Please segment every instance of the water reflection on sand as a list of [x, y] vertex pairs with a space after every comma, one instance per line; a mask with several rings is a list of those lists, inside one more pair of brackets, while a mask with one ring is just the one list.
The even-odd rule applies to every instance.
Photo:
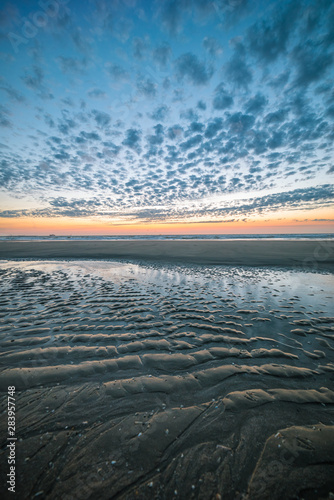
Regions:
[[[0, 338], [2, 350], [0, 380], [2, 391], [9, 385], [16, 385], [21, 436], [25, 438], [21, 450], [21, 480], [31, 495], [43, 487], [48, 493], [47, 498], [61, 498], [71, 490], [74, 498], [88, 498], [87, 491], [100, 498], [156, 498], [172, 498], [178, 481], [185, 491], [181, 498], [210, 498], [218, 492], [225, 492], [227, 498], [235, 498], [237, 479], [241, 490], [256, 498], [254, 487], [258, 478], [255, 465], [263, 448], [270, 454], [271, 435], [279, 429], [298, 425], [307, 432], [307, 426], [321, 422], [332, 436], [334, 394], [331, 389], [334, 365], [333, 275], [280, 269], [191, 265], [170, 265], [108, 261], [22, 261], [1, 263]], [[214, 455], [224, 466], [212, 476], [206, 465]], [[85, 493], [81, 487], [84, 476], [101, 468]], [[35, 451], [40, 439], [46, 440], [48, 453]], [[45, 470], [40, 479], [30, 468], [30, 459], [36, 470]], [[208, 481], [207, 495], [200, 493], [203, 481]], [[247, 453], [240, 450], [240, 438], [246, 443]], [[52, 455], [52, 472], [46, 466]], [[99, 451], [94, 444], [102, 438]], [[227, 465], [231, 471], [228, 479], [225, 472]], [[321, 444], [314, 438], [314, 449]], [[308, 461], [301, 476], [308, 471]], [[294, 434], [288, 431], [287, 442]], [[200, 466], [194, 468], [194, 459]]]

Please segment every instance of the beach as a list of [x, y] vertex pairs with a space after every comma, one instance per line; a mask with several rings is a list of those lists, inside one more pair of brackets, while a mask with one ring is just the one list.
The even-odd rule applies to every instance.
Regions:
[[[16, 498], [77, 499], [235, 499], [330, 498], [334, 491], [334, 357], [333, 256], [330, 242], [291, 241], [196, 241], [66, 242], [0, 242], [1, 276], [0, 323], [2, 416], [7, 412], [8, 387], [15, 387], [16, 447]], [[1, 418], [1, 482], [5, 485], [7, 470], [7, 420]], [[14, 498], [6, 490], [3, 498]]]
[[115, 258], [148, 260], [206, 264], [265, 266], [278, 266], [285, 267], [298, 266], [334, 270], [334, 240], [270, 240], [252, 240], [240, 239], [222, 241], [208, 240], [154, 240], [84, 241], [0, 241], [0, 259], [15, 259], [19, 258], [32, 259], [110, 259]]

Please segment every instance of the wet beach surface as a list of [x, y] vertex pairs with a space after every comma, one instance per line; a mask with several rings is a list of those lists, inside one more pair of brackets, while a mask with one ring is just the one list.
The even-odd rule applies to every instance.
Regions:
[[[4, 262], [0, 264], [1, 284], [0, 319], [2, 415], [1, 424], [1, 462], [6, 463], [7, 422], [5, 418], [8, 386], [16, 386], [17, 466], [17, 498], [84, 499], [142, 499], [329, 498], [334, 489], [334, 341], [333, 273], [281, 269], [167, 264], [117, 261], [64, 261]], [[6, 467], [1, 467], [1, 482], [5, 484]]]

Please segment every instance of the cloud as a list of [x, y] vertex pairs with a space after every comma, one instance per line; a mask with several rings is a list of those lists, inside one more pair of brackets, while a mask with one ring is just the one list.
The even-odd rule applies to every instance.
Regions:
[[268, 103], [268, 99], [262, 94], [261, 93], [257, 93], [256, 95], [252, 97], [246, 102], [245, 109], [246, 113], [256, 114], [260, 114]]
[[334, 104], [330, 106], [329, 107], [326, 111], [326, 116], [327, 116], [333, 119], [334, 117]]
[[4, 106], [0, 104], [0, 126], [2, 127], [11, 128], [13, 125], [10, 119], [9, 120], [10, 113], [8, 109]]
[[157, 108], [149, 115], [153, 120], [158, 121], [164, 121], [167, 117], [169, 113], [169, 107], [168, 107], [165, 105], [164, 105]]
[[205, 102], [203, 100], [199, 100], [197, 104], [197, 108], [203, 111], [204, 110], [206, 110], [206, 106], [207, 107]]
[[92, 98], [103, 98], [103, 99], [107, 97], [106, 93], [100, 89], [96, 88], [89, 91], [88, 92], [88, 96]]
[[[113, 36], [117, 38], [121, 43], [126, 43], [130, 37], [134, 27], [134, 24], [131, 18], [118, 16], [117, 14], [117, 18], [115, 23], [113, 27], [112, 28], [112, 32]], [[118, 2], [117, 1], [115, 5], [116, 7]]]
[[181, 137], [183, 133], [183, 128], [179, 125], [175, 125], [173, 126], [168, 128], [167, 135], [169, 139], [173, 140], [177, 139]]
[[140, 141], [141, 135], [141, 131], [138, 129], [128, 129], [126, 132], [126, 137], [122, 142], [122, 144], [132, 149], [138, 150], [138, 148]]
[[153, 127], [155, 134], [153, 135], [149, 135], [147, 139], [150, 145], [154, 146], [156, 145], [160, 145], [163, 143], [164, 139], [164, 130], [161, 124], [157, 124], [157, 125]]
[[268, 83], [268, 85], [274, 88], [280, 88], [284, 87], [287, 83], [290, 77], [290, 71], [288, 70], [284, 70], [283, 72], [276, 76], [272, 77]]
[[190, 4], [190, 0], [167, 0], [163, 3], [163, 7], [160, 14], [161, 17], [162, 25], [167, 31], [171, 35], [176, 35], [181, 31], [184, 18], [185, 11], [189, 8]]
[[[203, 132], [203, 131], [205, 127], [206, 126], [202, 123], [198, 122], [192, 122], [189, 127], [188, 132], [187, 130], [187, 135], [191, 134], [195, 132], [197, 133], [199, 132]], [[213, 123], [215, 122], [210, 122]], [[208, 126], [210, 125], [209, 123]]]
[[156, 96], [157, 90], [157, 84], [154, 82], [148, 77], [142, 77], [142, 76], [138, 78], [136, 85], [139, 93], [147, 97], [148, 97], [152, 98]]
[[84, 56], [88, 56], [91, 50], [91, 40], [89, 41], [87, 37], [85, 37], [82, 33], [81, 27], [75, 27], [75, 28], [70, 34], [73, 42], [77, 50], [83, 54]]
[[107, 72], [111, 75], [114, 80], [118, 82], [121, 81], [127, 81], [129, 78], [129, 73], [121, 66], [117, 64], [106, 63], [106, 68]]
[[232, 95], [227, 92], [223, 83], [221, 83], [216, 87], [215, 91], [215, 95], [213, 101], [213, 108], [217, 110], [223, 110], [228, 108], [232, 106], [234, 102]]
[[82, 59], [77, 58], [60, 56], [55, 60], [57, 61], [62, 72], [67, 75], [80, 75], [84, 74], [87, 68], [88, 64], [88, 62], [86, 58], [80, 58]]
[[212, 57], [215, 57], [223, 53], [222, 47], [215, 37], [205, 37], [203, 40], [203, 46]]
[[296, 206], [307, 204], [311, 202], [320, 202], [325, 203], [333, 199], [334, 190], [334, 186], [326, 183], [325, 185], [313, 187], [292, 190], [292, 191], [274, 194], [259, 198], [254, 204], [261, 206], [277, 206], [281, 207], [288, 206], [292, 208]]
[[[36, 210], [28, 212], [34, 217], [95, 215], [137, 220], [185, 220], [198, 215], [203, 220], [232, 220], [254, 214], [294, 208], [330, 206], [324, 190], [296, 192], [288, 191], [296, 186], [307, 189], [321, 180], [325, 183], [333, 171], [334, 116], [332, 19], [334, 10], [329, 0], [275, 1], [262, 8], [247, 0], [166, 0], [154, 2], [93, 0], [82, 3], [78, 16], [74, 5], [72, 15], [60, 25], [53, 19], [46, 30], [39, 30], [38, 35], [20, 47], [20, 55], [10, 58], [3, 52], [0, 56], [6, 65], [6, 78], [0, 78], [0, 88], [5, 105], [0, 106], [0, 123], [4, 137], [1, 148], [0, 173], [4, 188], [9, 195], [36, 199]], [[45, 209], [50, 192], [58, 202]], [[262, 192], [275, 192], [283, 195], [264, 197]], [[229, 202], [214, 197], [229, 194]], [[15, 217], [14, 211], [4, 211], [7, 217]], [[77, 200], [76, 192], [85, 193], [81, 200]], [[83, 19], [92, 21], [89, 31]]]
[[211, 121], [208, 123], [204, 134], [206, 138], [211, 138], [215, 136], [223, 127], [223, 120], [220, 118], [216, 118], [212, 121]]
[[172, 52], [171, 48], [168, 43], [165, 42], [165, 43], [155, 48], [153, 52], [153, 59], [161, 68], [165, 68], [167, 64], [171, 57]]
[[[241, 199], [238, 203], [233, 206], [225, 206], [221, 208], [209, 208], [204, 212], [208, 215], [220, 216], [224, 214], [227, 216], [245, 216], [248, 218], [255, 214], [275, 212], [282, 209], [289, 210], [299, 209], [316, 206], [320, 207], [327, 206], [333, 197], [334, 191], [334, 186], [325, 183], [325, 185], [308, 188], [300, 189], [262, 196], [253, 198], [246, 202]], [[238, 185], [239, 179], [234, 177], [234, 183]]]
[[28, 88], [36, 92], [39, 97], [43, 99], [53, 99], [53, 95], [46, 87], [44, 83], [44, 74], [42, 70], [38, 65], [34, 65], [30, 73], [26, 70], [25, 74], [22, 78], [23, 81]]
[[63, 98], [62, 97], [61, 102], [64, 104], [69, 107], [75, 108], [74, 107], [76, 106], [72, 98], [70, 97], [65, 97], [67, 98]]
[[3, 85], [5, 86], [1, 86], [0, 89], [7, 93], [8, 97], [13, 101], [15, 102], [22, 103], [26, 101], [26, 99], [23, 94], [12, 87], [13, 86], [7, 85]]
[[[250, 15], [253, 7], [255, 3], [248, 0], [217, 0], [211, 3], [214, 8], [216, 14], [221, 19], [222, 25], [225, 29], [230, 29], [237, 23], [242, 20], [245, 15]], [[211, 1], [206, 4], [210, 5]]]
[[276, 124], [274, 125], [280, 124], [284, 122], [287, 116], [287, 110], [285, 109], [280, 109], [278, 110], [267, 114], [264, 119], [264, 123], [269, 125]]
[[108, 127], [111, 121], [110, 115], [104, 112], [96, 110], [92, 110], [92, 113], [97, 124], [100, 128], [104, 128]]
[[95, 132], [91, 132], [81, 131], [79, 136], [76, 138], [76, 142], [80, 143], [84, 143], [88, 141], [100, 141], [101, 139], [99, 135]]
[[200, 134], [196, 134], [198, 135], [193, 136], [186, 141], [180, 144], [180, 148], [183, 150], [187, 150], [196, 146], [202, 142], [202, 135]]
[[266, 63], [270, 63], [276, 60], [280, 55], [285, 53], [287, 48], [287, 43], [292, 36], [297, 26], [302, 6], [299, 0], [295, 0], [282, 6], [278, 4], [272, 14], [270, 19], [262, 20], [258, 21], [251, 26], [247, 33], [246, 41], [249, 51], [255, 56]]
[[[170, 222], [185, 221], [191, 223], [191, 218], [201, 219], [207, 222], [215, 222], [218, 217], [220, 222], [236, 221], [242, 218], [247, 220], [255, 215], [262, 214], [270, 215], [284, 208], [285, 210], [306, 209], [313, 206], [324, 207], [333, 200], [334, 190], [333, 186], [328, 184], [310, 188], [298, 189], [270, 195], [256, 197], [246, 200], [241, 198], [237, 201], [221, 202], [217, 205], [210, 203], [201, 203], [201, 208], [189, 202], [181, 210], [175, 201], [175, 194], [168, 208], [162, 207], [129, 207], [125, 202], [121, 211], [116, 200], [104, 197], [91, 197], [83, 199], [68, 199], [62, 196], [48, 199], [49, 207], [41, 209], [29, 210], [5, 210], [0, 213], [0, 217], [6, 218], [33, 217], [53, 217], [57, 216], [70, 217], [104, 216], [111, 217], [117, 217], [120, 221], [129, 220], [146, 222], [153, 221], [166, 221]], [[144, 189], [142, 183], [137, 179], [132, 178], [125, 183], [125, 192], [140, 192]], [[174, 179], [174, 194], [180, 189], [188, 188], [186, 184], [180, 179]], [[192, 179], [194, 188], [206, 182], [205, 178], [198, 178], [193, 174]], [[231, 180], [231, 186], [239, 187], [243, 184], [240, 178], [234, 176]], [[223, 176], [220, 180], [222, 185], [226, 184]], [[209, 184], [210, 184], [210, 176], [206, 176]], [[146, 184], [146, 189], [150, 189], [150, 184]]]
[[318, 81], [324, 77], [333, 62], [333, 52], [329, 53], [322, 50], [317, 43], [307, 40], [306, 43], [298, 44], [293, 50], [291, 55], [292, 59], [296, 66], [296, 74], [294, 83], [298, 86], [304, 87]]
[[330, 12], [326, 13], [327, 23], [327, 32], [324, 38], [324, 43], [329, 47], [333, 45], [334, 43], [334, 34], [333, 30], [334, 20], [334, 7], [331, 1], [328, 2], [328, 3], [330, 7]]
[[49, 113], [45, 113], [44, 116], [44, 120], [47, 125], [51, 128], [53, 128], [55, 127], [55, 123], [52, 117]]
[[62, 114], [62, 118], [58, 120], [58, 129], [62, 134], [67, 135], [71, 132], [71, 130], [77, 127], [77, 125], [76, 121], [71, 118], [68, 117], [68, 113], [63, 110]]
[[133, 55], [136, 59], [141, 60], [144, 58], [148, 48], [148, 45], [147, 40], [137, 37], [136, 36], [133, 40]]
[[200, 61], [197, 56], [191, 53], [186, 53], [182, 55], [175, 61], [176, 75], [179, 80], [183, 80], [185, 78], [191, 83], [195, 85], [203, 85], [207, 83], [211, 78], [213, 74], [213, 68]]
[[231, 132], [237, 134], [242, 134], [246, 132], [252, 127], [255, 122], [255, 120], [254, 116], [242, 114], [241, 112], [237, 112], [228, 117], [227, 123], [229, 124], [230, 130]]
[[180, 114], [180, 118], [185, 119], [189, 121], [197, 121], [198, 119], [199, 118], [197, 113], [191, 108], [190, 108], [186, 110], [182, 110]]
[[283, 146], [285, 141], [286, 136], [284, 132], [282, 131], [274, 131], [271, 137], [268, 141], [267, 144], [270, 149], [276, 149]]
[[228, 82], [233, 84], [237, 87], [241, 87], [247, 89], [253, 78], [252, 73], [250, 67], [246, 62], [246, 51], [244, 45], [239, 41], [234, 41], [234, 53], [232, 57], [225, 66], [225, 74]]
[[58, 160], [65, 161], [70, 159], [70, 154], [63, 150], [60, 150], [60, 151], [54, 154], [54, 158]]

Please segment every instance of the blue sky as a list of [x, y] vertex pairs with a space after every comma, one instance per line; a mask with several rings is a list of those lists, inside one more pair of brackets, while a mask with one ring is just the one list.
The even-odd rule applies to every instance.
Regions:
[[329, 212], [333, 206], [334, 92], [333, 88], [334, 4], [330, 1], [179, 0], [147, 1], [132, 0], [48, 1], [11, 1], [3, 6], [0, 19], [2, 72], [0, 82], [1, 167], [0, 172], [1, 200], [0, 217], [6, 219], [63, 217], [74, 218], [95, 218], [116, 223], [235, 221], [283, 213], [304, 214], [304, 220], [314, 220], [318, 209]]

